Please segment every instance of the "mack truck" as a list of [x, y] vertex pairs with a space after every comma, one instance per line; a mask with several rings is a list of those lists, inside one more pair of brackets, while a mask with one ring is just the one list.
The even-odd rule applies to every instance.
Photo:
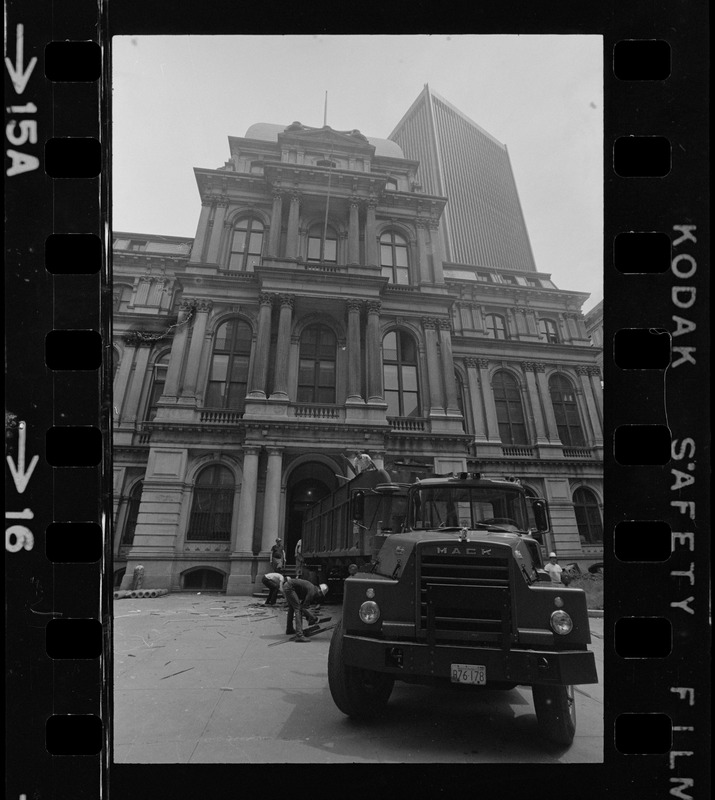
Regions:
[[518, 685], [531, 686], [538, 725], [545, 737], [566, 747], [572, 743], [577, 723], [573, 686], [598, 682], [590, 635], [586, 597], [583, 590], [552, 582], [544, 567], [541, 539], [551, 526], [547, 501], [529, 497], [517, 480], [483, 478], [478, 472], [426, 478], [409, 484], [398, 482], [382, 469], [359, 475], [316, 506], [306, 521], [303, 546], [308, 562], [324, 576], [343, 572], [343, 613], [331, 639], [328, 661], [329, 688], [337, 708], [352, 718], [370, 718], [384, 711], [396, 681], [429, 685], [446, 685], [469, 690], [511, 689]]

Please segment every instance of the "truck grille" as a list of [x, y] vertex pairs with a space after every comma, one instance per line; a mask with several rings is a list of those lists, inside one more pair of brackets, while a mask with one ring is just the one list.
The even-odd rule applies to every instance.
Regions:
[[430, 546], [423, 549], [419, 563], [419, 607], [418, 630], [427, 635], [428, 639], [479, 644], [496, 641], [507, 647], [511, 637], [511, 608], [509, 584], [509, 555], [486, 556], [469, 554], [465, 552], [445, 554], [437, 551], [445, 549]]

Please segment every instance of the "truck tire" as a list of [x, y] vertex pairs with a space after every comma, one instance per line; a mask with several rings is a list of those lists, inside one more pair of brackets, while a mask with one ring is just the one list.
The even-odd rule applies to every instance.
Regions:
[[576, 724], [576, 716], [574, 692], [573, 686], [556, 686], [534, 685], [532, 688], [534, 704], [538, 723], [545, 736], [553, 742], [562, 745], [571, 745], [575, 734]]
[[343, 658], [343, 624], [341, 620], [334, 630], [329, 649], [328, 664], [328, 677], [330, 692], [337, 707], [345, 714], [353, 718], [368, 718], [376, 716], [383, 710], [388, 701], [394, 685], [394, 678], [388, 674], [358, 668], [346, 665]]

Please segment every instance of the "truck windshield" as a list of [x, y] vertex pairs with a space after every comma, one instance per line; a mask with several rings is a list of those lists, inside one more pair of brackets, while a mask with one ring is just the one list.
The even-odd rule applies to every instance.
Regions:
[[511, 531], [518, 530], [526, 530], [528, 526], [526, 506], [522, 493], [508, 487], [474, 486], [463, 487], [449, 486], [423, 487], [412, 490], [410, 497], [410, 525], [412, 529], [419, 530], [462, 527], [472, 528], [500, 528]]

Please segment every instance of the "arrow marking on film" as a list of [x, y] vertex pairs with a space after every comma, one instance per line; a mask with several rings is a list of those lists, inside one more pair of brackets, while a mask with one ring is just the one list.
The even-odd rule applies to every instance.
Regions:
[[25, 467], [26, 431], [26, 423], [22, 420], [19, 424], [18, 462], [16, 466], [11, 456], [6, 457], [18, 493], [22, 494], [25, 490], [32, 474], [39, 459], [38, 455], [33, 456], [26, 472]]
[[15, 89], [17, 94], [22, 94], [24, 90], [37, 61], [37, 57], [33, 57], [29, 62], [26, 68], [23, 68], [24, 52], [24, 25], [18, 24], [16, 28], [16, 58], [14, 67], [9, 57], [5, 57], [5, 63]]

